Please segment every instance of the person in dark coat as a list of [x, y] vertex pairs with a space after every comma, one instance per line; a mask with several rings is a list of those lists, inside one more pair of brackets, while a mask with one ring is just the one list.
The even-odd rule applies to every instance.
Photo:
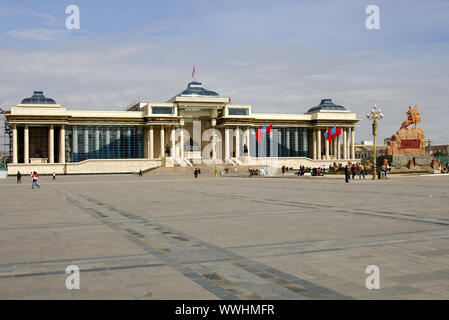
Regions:
[[350, 169], [348, 165], [346, 165], [345, 168], [345, 182], [348, 183], [350, 178]]

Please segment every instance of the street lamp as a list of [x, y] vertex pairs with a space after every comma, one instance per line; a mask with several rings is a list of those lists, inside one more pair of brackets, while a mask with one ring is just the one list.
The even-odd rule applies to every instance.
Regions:
[[379, 108], [378, 110], [376, 105], [374, 105], [370, 114], [369, 112], [366, 116], [368, 120], [373, 120], [372, 127], [374, 139], [374, 148], [373, 152], [374, 154], [374, 158], [373, 163], [374, 161], [373, 174], [373, 180], [377, 180], [377, 175], [376, 154], [376, 145], [377, 125], [377, 120], [381, 120], [384, 116]]
[[426, 141], [428, 145], [427, 152], [430, 156], [431, 152], [431, 142], [433, 142], [432, 138], [428, 136], [426, 140]]

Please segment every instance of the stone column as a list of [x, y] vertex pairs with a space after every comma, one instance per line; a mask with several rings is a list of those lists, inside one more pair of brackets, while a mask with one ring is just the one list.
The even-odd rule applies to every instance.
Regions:
[[170, 133], [171, 149], [171, 154], [170, 156], [174, 158], [175, 157], [177, 157], [176, 150], [176, 127], [174, 126], [173, 125]]
[[215, 164], [216, 156], [216, 143], [217, 137], [215, 133], [212, 137], [212, 158], [214, 161]]
[[317, 159], [317, 133], [316, 135], [317, 129], [315, 128], [314, 127], [312, 135], [313, 137], [313, 159]]
[[122, 159], [121, 150], [121, 145], [120, 141], [121, 137], [121, 133], [120, 126], [117, 126], [116, 137], [116, 146], [117, 144], [116, 152], [116, 157], [120, 159], [121, 157]]
[[149, 153], [148, 157], [151, 159], [155, 158], [154, 157], [154, 141], [153, 126], [151, 126], [149, 132]]
[[29, 163], [29, 129], [28, 124], [25, 124], [24, 131], [24, 163]]
[[247, 127], [245, 134], [246, 136], [246, 144], [248, 152], [247, 155], [250, 156], [250, 127]]
[[225, 152], [224, 159], [230, 158], [229, 157], [230, 152], [229, 139], [229, 129], [227, 128], [225, 128]]
[[128, 127], [126, 133], [126, 145], [127, 149], [126, 154], [128, 159], [130, 159], [132, 158], [131, 143], [131, 130], [129, 126]]
[[182, 126], [180, 126], [180, 158], [183, 159], [184, 157], [184, 127]]
[[236, 136], [235, 156], [236, 158], [240, 157], [240, 135], [239, 126], [236, 126], [235, 131], [236, 129], [235, 138]]
[[59, 163], [65, 163], [65, 126], [62, 124], [60, 127], [59, 147]]
[[352, 127], [351, 130], [351, 159], [355, 159], [355, 133], [354, 129], [356, 128]]
[[321, 157], [321, 130], [319, 127], [317, 130], [317, 159], [319, 160], [323, 159]]
[[18, 147], [17, 130], [17, 126], [18, 125], [14, 124], [12, 126], [13, 133], [12, 140], [13, 146], [12, 144], [13, 158], [12, 160], [13, 164], [17, 164], [18, 162]]
[[111, 148], [110, 143], [110, 132], [109, 127], [106, 127], [105, 137], [105, 141], [107, 153], [106, 157], [109, 159], [113, 157], [111, 157], [111, 151], [110, 153]]
[[341, 147], [340, 136], [342, 135], [338, 135], [336, 139], [337, 139], [336, 143], [337, 157], [336, 157], [337, 159], [341, 159]]
[[348, 132], [346, 134], [346, 140], [347, 138], [346, 145], [346, 155], [348, 156], [348, 160], [351, 156], [351, 142], [350, 144], [351, 140], [351, 136], [349, 132], [349, 128], [348, 127]]
[[348, 158], [347, 151], [347, 128], [343, 128], [343, 159], [347, 159]]
[[79, 161], [78, 146], [78, 138], [77, 127], [75, 126], [73, 126], [72, 142], [72, 146], [73, 160], [74, 162], [78, 162]]
[[100, 135], [99, 128], [97, 125], [95, 133], [95, 153], [98, 158], [99, 158], [100, 150]]
[[337, 144], [338, 140], [338, 137], [337, 137], [332, 140], [333, 146], [333, 157], [334, 159], [338, 159], [337, 152], [338, 142]]
[[85, 159], [89, 159], [89, 139], [88, 130], [88, 126], [85, 126], [84, 135], [84, 149]]
[[165, 153], [164, 149], [165, 145], [165, 136], [164, 125], [161, 125], [160, 132], [160, 156], [161, 160], [163, 158]]
[[53, 124], [50, 124], [49, 128], [48, 141], [48, 162], [50, 163], [54, 163], [54, 128]]

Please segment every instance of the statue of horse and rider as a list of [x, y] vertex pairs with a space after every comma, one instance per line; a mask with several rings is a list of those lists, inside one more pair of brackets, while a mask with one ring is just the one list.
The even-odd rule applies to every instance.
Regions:
[[407, 116], [407, 120], [404, 121], [401, 126], [399, 130], [403, 129], [407, 129], [408, 131], [408, 126], [409, 126], [413, 124], [415, 125], [414, 129], [415, 127], [416, 129], [417, 123], [421, 122], [421, 118], [419, 117], [419, 113], [417, 109], [417, 105], [416, 104], [414, 108], [413, 109], [410, 105], [408, 111], [406, 112]]

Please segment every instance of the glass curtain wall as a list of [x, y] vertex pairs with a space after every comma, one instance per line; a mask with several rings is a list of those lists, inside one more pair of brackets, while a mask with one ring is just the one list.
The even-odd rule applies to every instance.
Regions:
[[273, 127], [272, 132], [263, 136], [260, 142], [257, 142], [256, 135], [257, 128], [251, 129], [250, 134], [250, 152], [252, 157], [308, 157], [308, 129], [299, 127]]
[[66, 127], [66, 137], [65, 141], [66, 159], [67, 162], [77, 162], [89, 159], [128, 159], [143, 158], [143, 127], [139, 126], [123, 125], [76, 125]]

